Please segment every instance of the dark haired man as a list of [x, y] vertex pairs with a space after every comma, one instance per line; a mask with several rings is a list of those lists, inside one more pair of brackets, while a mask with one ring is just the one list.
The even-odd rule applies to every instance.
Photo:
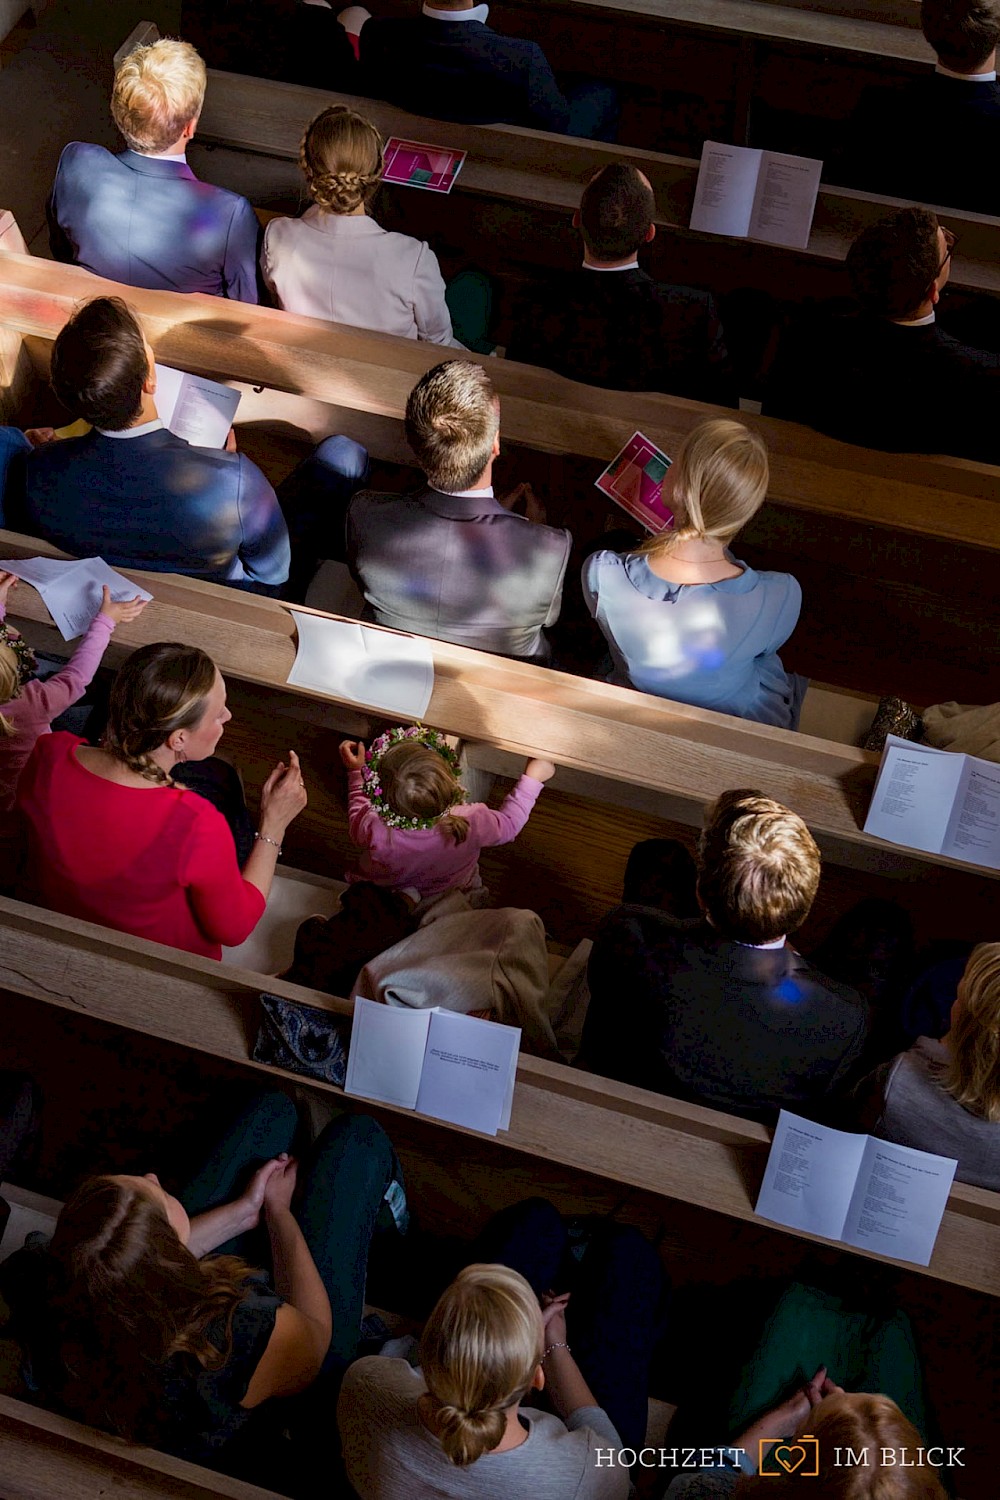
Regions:
[[[859, 1062], [869, 1034], [870, 1008], [855, 990], [828, 977], [790, 946], [786, 938], [805, 923], [817, 891], [821, 872], [820, 852], [801, 817], [756, 791], [730, 791], [708, 809], [698, 855], [696, 892], [685, 890], [686, 863], [679, 846], [663, 845], [654, 854], [653, 864], [670, 856], [668, 874], [678, 878], [678, 915], [646, 904], [647, 890], [635, 888], [642, 845], [632, 855], [627, 903], [608, 914], [596, 937], [587, 972], [591, 997], [579, 1063], [598, 1074], [771, 1123], [781, 1107], [805, 1113], [822, 1108]], [[688, 916], [693, 895], [701, 915]]]
[[765, 394], [764, 413], [803, 422], [842, 440], [891, 451], [943, 453], [994, 463], [1000, 461], [1000, 448], [995, 413], [1000, 394], [1000, 355], [960, 343], [936, 323], [936, 308], [949, 274], [953, 239], [928, 209], [913, 207], [891, 213], [862, 231], [848, 252], [847, 265], [857, 306], [853, 313], [837, 315], [826, 309], [800, 317], [783, 336]]
[[653, 189], [644, 174], [627, 163], [614, 163], [598, 170], [585, 188], [573, 222], [583, 241], [583, 263], [579, 270], [556, 278], [526, 300], [518, 315], [506, 354], [509, 359], [543, 366], [572, 379], [612, 389], [660, 391], [719, 404], [735, 405], [736, 390], [714, 298], [706, 291], [657, 283], [638, 264], [639, 250], [655, 238]]
[[1000, 35], [1000, 0], [922, 0], [920, 18], [924, 36], [938, 57], [935, 69], [899, 88], [868, 90], [850, 124], [843, 158], [831, 167], [830, 180], [932, 205], [947, 205], [994, 215], [1000, 213], [1000, 183], [994, 165], [1000, 155], [1000, 91], [996, 71], [996, 53]]
[[28, 453], [23, 463], [23, 494], [7, 492], [9, 523], [79, 556], [98, 554], [113, 565], [175, 572], [250, 589], [273, 589], [288, 579], [290, 539], [273, 489], [259, 469], [244, 454], [192, 446], [163, 427], [155, 405], [156, 379], [153, 356], [137, 320], [120, 299], [101, 297], [83, 305], [66, 324], [52, 346], [51, 380], [56, 394], [74, 417], [92, 424], [87, 435], [50, 442]]

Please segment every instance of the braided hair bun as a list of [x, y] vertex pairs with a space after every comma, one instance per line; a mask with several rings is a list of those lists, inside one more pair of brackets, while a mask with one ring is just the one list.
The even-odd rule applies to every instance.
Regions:
[[376, 126], [343, 104], [327, 108], [314, 118], [306, 130], [300, 148], [299, 161], [313, 202], [325, 212], [347, 215], [367, 206], [382, 178], [384, 167], [384, 141]]

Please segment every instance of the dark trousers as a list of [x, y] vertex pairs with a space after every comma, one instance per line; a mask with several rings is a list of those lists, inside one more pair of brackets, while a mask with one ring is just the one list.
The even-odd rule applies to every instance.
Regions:
[[[369, 1249], [383, 1201], [394, 1183], [402, 1186], [401, 1170], [387, 1135], [371, 1117], [344, 1115], [331, 1122], [301, 1159], [294, 1211], [330, 1300], [334, 1331], [323, 1374], [339, 1373], [356, 1355], [360, 1336]], [[277, 1090], [256, 1096], [226, 1129], [180, 1197], [188, 1214], [193, 1216], [235, 1198], [253, 1171], [267, 1160], [293, 1148], [299, 1121], [293, 1102]], [[265, 1230], [257, 1229], [219, 1247], [216, 1253], [240, 1255], [251, 1263], [270, 1267], [270, 1251]]]
[[346, 561], [345, 528], [347, 508], [352, 496], [367, 483], [369, 472], [368, 453], [361, 445], [342, 435], [323, 440], [278, 488], [278, 498], [288, 526], [291, 548], [291, 566], [288, 585], [282, 596], [295, 601], [303, 600], [311, 578], [321, 560]]
[[254, 843], [255, 825], [246, 806], [241, 778], [231, 764], [217, 756], [210, 756], [204, 760], [183, 762], [174, 767], [171, 774], [176, 783], [196, 793], [212, 804], [224, 817], [233, 835], [238, 864], [242, 868], [252, 851]]
[[571, 1291], [567, 1314], [568, 1339], [575, 1359], [597, 1400], [613, 1422], [625, 1447], [641, 1448], [646, 1433], [650, 1369], [654, 1351], [664, 1331], [667, 1283], [656, 1251], [637, 1229], [599, 1219], [581, 1261], [574, 1260], [568, 1229], [553, 1205], [537, 1197], [503, 1211], [492, 1219], [475, 1244], [474, 1261], [504, 1264], [521, 1273], [537, 1294]]

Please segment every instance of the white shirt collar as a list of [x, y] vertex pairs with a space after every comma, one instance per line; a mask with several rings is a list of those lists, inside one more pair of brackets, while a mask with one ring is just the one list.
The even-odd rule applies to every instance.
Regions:
[[159, 153], [137, 152], [135, 154], [151, 159], [170, 161], [186, 165], [186, 152], [176, 153]]
[[97, 431], [103, 436], [115, 439], [130, 439], [145, 435], [164, 427], [163, 421], [158, 419], [122, 430], [110, 431], [98, 428]]
[[945, 67], [941, 63], [937, 63], [935, 70], [937, 74], [956, 80], [974, 84], [989, 82], [995, 82], [997, 78], [996, 70], [975, 74], [965, 74], [957, 73]]
[[423, 15], [432, 19], [451, 22], [463, 22], [474, 21], [485, 24], [489, 14], [489, 4], [479, 4], [467, 10], [461, 11], [444, 11], [433, 8], [430, 4], [425, 3], [422, 8]]
[[438, 493], [446, 494], [454, 498], [478, 498], [476, 499], [494, 498], [494, 489], [492, 485], [490, 486], [456, 492], [449, 492], [441, 490], [434, 486], [429, 486]]
[[933, 309], [930, 313], [918, 319], [905, 320], [899, 319], [893, 320], [898, 326], [911, 327], [919, 327], [931, 325], [936, 322], [936, 315]]
[[624, 265], [614, 266], [595, 265], [584, 261], [582, 268], [596, 272], [614, 272], [640, 268], [637, 259]]
[[777, 939], [772, 941], [754, 945], [755, 944], [742, 943], [736, 940], [738, 946], [759, 950], [773, 950], [783, 948], [786, 944], [786, 937], [782, 936]]

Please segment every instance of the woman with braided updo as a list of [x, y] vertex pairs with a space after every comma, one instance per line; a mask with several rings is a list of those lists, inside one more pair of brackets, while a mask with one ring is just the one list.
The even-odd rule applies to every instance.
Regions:
[[173, 773], [185, 762], [203, 762], [213, 755], [229, 718], [225, 683], [210, 657], [197, 648], [160, 642], [137, 650], [120, 669], [111, 692], [106, 733], [99, 749], [66, 732], [40, 738], [21, 777], [17, 800], [26, 828], [27, 866], [20, 894], [48, 908], [218, 960], [222, 947], [242, 944], [264, 912], [285, 830], [307, 803], [305, 787], [295, 752], [273, 770], [261, 791], [259, 829], [241, 873], [232, 829], [208, 799], [176, 781]]
[[266, 228], [262, 258], [263, 275], [279, 307], [291, 312], [459, 348], [463, 347], [454, 337], [438, 260], [427, 244], [406, 235], [384, 231], [367, 213], [383, 174], [384, 139], [372, 123], [345, 105], [334, 105], [317, 115], [304, 134], [299, 159], [313, 205], [299, 218], [274, 218]]

